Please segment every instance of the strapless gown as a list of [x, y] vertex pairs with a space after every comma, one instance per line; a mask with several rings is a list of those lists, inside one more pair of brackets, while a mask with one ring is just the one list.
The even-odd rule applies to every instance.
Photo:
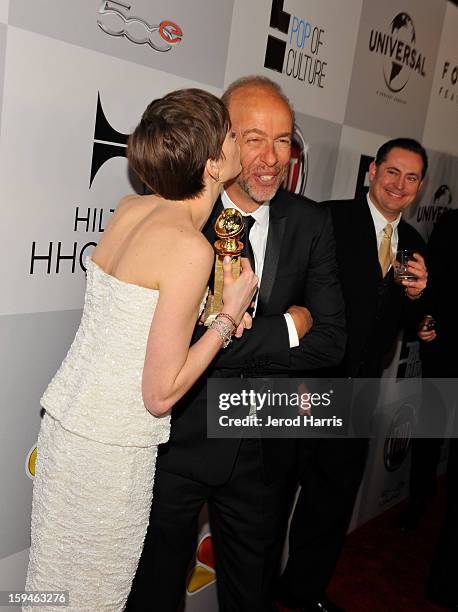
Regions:
[[41, 402], [46, 411], [39, 434], [32, 511], [30, 558], [26, 586], [27, 591], [69, 591], [70, 607], [39, 606], [39, 611], [110, 612], [123, 610], [139, 560], [150, 514], [157, 447], [169, 438], [170, 416], [154, 417], [144, 407], [141, 390], [142, 373], [149, 330], [159, 296], [159, 291], [120, 281], [106, 273], [88, 258], [87, 263], [87, 285], [82, 319], [73, 343], [60, 368], [48, 387]]

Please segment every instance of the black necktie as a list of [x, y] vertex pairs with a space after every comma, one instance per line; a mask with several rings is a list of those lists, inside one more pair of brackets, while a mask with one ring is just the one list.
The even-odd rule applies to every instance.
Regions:
[[255, 272], [255, 261], [253, 249], [249, 237], [250, 231], [252, 227], [255, 222], [255, 218], [250, 215], [246, 215], [248, 216], [244, 216], [245, 232], [244, 237], [244, 248], [241, 256], [248, 258], [252, 268]]

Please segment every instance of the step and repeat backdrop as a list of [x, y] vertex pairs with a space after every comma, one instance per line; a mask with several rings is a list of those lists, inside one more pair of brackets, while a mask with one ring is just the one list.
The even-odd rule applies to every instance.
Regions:
[[[249, 74], [263, 74], [278, 82], [295, 105], [297, 122], [288, 188], [319, 201], [334, 198], [350, 198], [367, 187], [367, 169], [378, 146], [390, 137], [409, 136], [421, 140], [429, 152], [431, 168], [420, 197], [405, 216], [427, 239], [436, 220], [446, 209], [458, 207], [458, 7], [448, 0], [345, 0], [129, 0], [0, 0], [0, 201], [1, 205], [0, 312], [1, 393], [0, 432], [0, 590], [22, 588], [29, 545], [30, 507], [40, 413], [39, 398], [63, 358], [79, 321], [85, 286], [85, 256], [90, 255], [121, 196], [140, 188], [130, 178], [125, 158], [126, 140], [149, 101], [179, 87], [201, 87], [219, 95], [233, 79]], [[352, 525], [362, 523], [405, 495], [409, 439], [393, 445], [392, 432], [410, 415], [387, 411], [380, 443], [374, 446]], [[210, 531], [203, 515], [195, 565], [188, 584], [187, 612], [217, 611]], [[419, 372], [418, 344], [402, 340], [388, 374], [411, 395], [408, 378]]]

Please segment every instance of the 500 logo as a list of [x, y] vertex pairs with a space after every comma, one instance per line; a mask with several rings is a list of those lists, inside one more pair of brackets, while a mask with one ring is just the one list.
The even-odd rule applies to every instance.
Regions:
[[118, 37], [124, 37], [131, 42], [138, 45], [148, 44], [153, 50], [160, 52], [166, 52], [171, 50], [173, 46], [181, 41], [184, 33], [178, 24], [168, 20], [163, 21], [156, 25], [150, 25], [142, 18], [135, 16], [129, 16], [131, 5], [119, 0], [104, 0], [100, 6], [98, 13], [100, 16], [97, 20], [97, 24], [102, 31], [111, 36]]

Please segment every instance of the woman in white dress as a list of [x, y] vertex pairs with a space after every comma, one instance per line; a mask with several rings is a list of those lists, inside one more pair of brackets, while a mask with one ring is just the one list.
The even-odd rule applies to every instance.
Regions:
[[[142, 548], [150, 512], [157, 446], [168, 439], [171, 408], [199, 377], [231, 335], [240, 336], [251, 323], [245, 312], [250, 304], [258, 282], [246, 259], [242, 261], [242, 272], [238, 280], [232, 277], [230, 260], [224, 263], [224, 311], [194, 346], [190, 347], [191, 337], [202, 306], [214, 259], [213, 250], [201, 232], [224, 183], [241, 172], [239, 151], [224, 104], [212, 94], [196, 89], [176, 91], [150, 103], [129, 142], [128, 157], [132, 168], [151, 189], [154, 195], [129, 196], [120, 202], [92, 257], [87, 259], [87, 286], [82, 321], [68, 354], [41, 400], [46, 412], [40, 429], [32, 512], [32, 539], [26, 591], [69, 591], [69, 610], [77, 612], [111, 612], [123, 610]], [[55, 609], [51, 604], [39, 610]]]

